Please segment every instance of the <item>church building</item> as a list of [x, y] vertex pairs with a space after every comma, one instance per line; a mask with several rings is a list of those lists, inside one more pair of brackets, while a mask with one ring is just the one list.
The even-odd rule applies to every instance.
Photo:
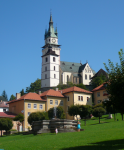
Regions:
[[41, 88], [43, 88], [56, 87], [59, 83], [63, 84], [67, 84], [67, 82], [71, 82], [75, 84], [83, 83], [85, 85], [89, 85], [92, 77], [94, 76], [95, 72], [89, 65], [88, 63], [82, 64], [83, 63], [78, 63], [70, 62], [60, 61], [60, 52], [61, 48], [59, 47], [62, 46], [58, 44], [58, 37], [57, 26], [55, 30], [54, 31], [52, 16], [53, 15], [50, 15], [49, 28], [45, 30], [45, 37], [44, 35], [45, 44], [42, 48], [42, 63], [41, 82]]

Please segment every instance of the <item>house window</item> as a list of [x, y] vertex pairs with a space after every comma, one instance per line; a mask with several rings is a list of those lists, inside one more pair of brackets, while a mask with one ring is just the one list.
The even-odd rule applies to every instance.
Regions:
[[83, 96], [81, 96], [81, 101], [83, 101]]
[[102, 100], [99, 100], [96, 102], [101, 103]]
[[67, 98], [67, 101], [69, 101], [69, 95]]
[[40, 104], [39, 107], [39, 109], [43, 109], [43, 105]]
[[48, 59], [46, 56], [46, 61], [47, 63]]
[[37, 109], [37, 104], [34, 104], [34, 109]]
[[54, 78], [56, 78], [56, 74], [54, 74]]
[[55, 105], [58, 105], [58, 100], [55, 100]]
[[87, 80], [87, 75], [85, 73], [85, 80]]
[[30, 112], [28, 112], [28, 117], [30, 114]]
[[6, 109], [3, 109], [3, 112], [6, 112]]
[[80, 101], [80, 96], [78, 96], [78, 101]]
[[91, 75], [89, 75], [89, 81], [91, 79]]
[[89, 97], [87, 97], [87, 102], [89, 102]]
[[55, 62], [55, 57], [53, 57], [53, 62]]
[[45, 71], [47, 71], [47, 67], [45, 67]]
[[31, 108], [31, 104], [28, 104], [28, 108], [30, 109]]
[[45, 74], [45, 79], [47, 79], [47, 74]]
[[60, 105], [63, 106], [63, 100], [61, 100]]
[[55, 70], [55, 65], [54, 67], [54, 72]]
[[97, 97], [100, 97], [100, 92], [97, 92]]
[[77, 77], [76, 79], [76, 84], [77, 82]]
[[53, 105], [53, 100], [50, 100], [50, 105]]

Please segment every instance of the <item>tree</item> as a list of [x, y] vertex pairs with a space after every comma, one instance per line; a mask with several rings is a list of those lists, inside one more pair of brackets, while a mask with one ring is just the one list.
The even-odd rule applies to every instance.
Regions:
[[106, 80], [106, 76], [102, 75], [98, 76], [92, 79], [91, 84], [92, 86], [93, 84], [93, 88], [95, 88], [100, 85], [104, 83], [107, 79]]
[[104, 101], [103, 104], [104, 105], [107, 112], [113, 114], [114, 114], [114, 119], [116, 122], [116, 114], [117, 112], [116, 107], [113, 103], [112, 105], [112, 101]]
[[70, 116], [74, 116], [77, 115], [75, 116], [79, 115], [80, 109], [80, 105], [72, 105], [69, 107], [68, 113]]
[[37, 90], [41, 88], [41, 79], [37, 79], [34, 83], [31, 83], [29, 87], [26, 87], [26, 93], [33, 92], [37, 92]]
[[24, 89], [23, 89], [20, 91], [21, 95], [21, 96], [25, 95]]
[[104, 108], [100, 107], [97, 107], [93, 109], [93, 116], [98, 117], [99, 117], [99, 125], [100, 123], [100, 117], [102, 117], [102, 115], [106, 112]]
[[32, 122], [35, 121], [45, 120], [49, 120], [48, 113], [49, 112], [43, 112], [37, 111], [39, 112], [34, 112], [29, 115], [28, 120], [28, 122], [31, 126], [32, 124]]
[[86, 124], [86, 118], [91, 115], [89, 114], [92, 114], [92, 106], [88, 105], [82, 105], [79, 107], [80, 109], [79, 113], [81, 118], [85, 117], [85, 126]]
[[[18, 121], [22, 123], [22, 127], [23, 127], [24, 115], [20, 113], [14, 118], [14, 121]], [[19, 129], [18, 127], [18, 131], [19, 133]], [[18, 124], [19, 126], [19, 123]]]
[[107, 82], [105, 88], [106, 86], [106, 89], [109, 94], [109, 101], [110, 99], [112, 106], [113, 104], [114, 109], [118, 110], [118, 112], [120, 112], [122, 116], [122, 120], [123, 120], [124, 108], [124, 99], [123, 101], [124, 97], [124, 53], [122, 49], [120, 49], [119, 53], [118, 51], [120, 62], [120, 66], [117, 62], [115, 66], [113, 63], [109, 58], [108, 63], [108, 67], [104, 62], [104, 65], [109, 76], [109, 78]]
[[13, 125], [12, 122], [12, 120], [8, 118], [0, 118], [0, 124], [1, 136], [2, 138], [2, 130], [6, 130], [6, 134], [7, 132], [7, 131], [11, 129]]
[[12, 94], [9, 100], [10, 101], [15, 99], [16, 97]]
[[5, 89], [2, 93], [2, 95], [5, 99], [9, 100], [8, 99]]
[[[60, 106], [59, 105], [56, 109], [56, 117], [61, 119], [65, 119], [65, 114], [63, 108]], [[55, 118], [54, 113], [54, 108], [50, 108], [48, 111], [48, 115], [51, 120], [54, 116]]]
[[60, 90], [65, 89], [71, 87], [76, 86], [80, 88], [88, 90], [85, 86], [86, 85], [81, 84], [83, 83], [78, 84], [74, 84], [71, 82], [67, 82], [67, 84], [61, 84], [61, 83], [57, 85], [57, 88]]

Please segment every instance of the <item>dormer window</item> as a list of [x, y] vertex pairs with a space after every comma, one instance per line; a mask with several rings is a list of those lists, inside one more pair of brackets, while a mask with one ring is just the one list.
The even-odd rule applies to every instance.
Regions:
[[65, 65], [64, 61], [62, 64]]
[[72, 67], [69, 68], [72, 69]]
[[71, 65], [74, 66], [74, 64]]

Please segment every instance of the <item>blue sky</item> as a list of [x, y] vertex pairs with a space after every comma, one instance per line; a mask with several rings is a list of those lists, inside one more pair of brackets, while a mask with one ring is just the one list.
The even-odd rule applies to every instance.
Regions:
[[122, 0], [117, 1], [117, 0], [52, 0], [1, 0], [0, 3], [0, 71], [1, 69], [0, 78], [0, 96], [5, 89], [9, 99], [11, 94], [15, 94], [19, 92], [22, 88], [26, 89], [30, 84], [30, 83], [35, 81], [37, 78], [41, 78], [41, 64], [42, 60], [41, 55], [41, 48], [44, 44], [44, 38], [45, 28], [48, 28], [48, 26], [50, 15], [50, 9], [52, 12], [54, 26], [55, 28], [57, 24], [58, 32], [59, 43], [61, 46], [61, 55], [60, 57], [61, 61], [77, 62], [78, 64], [80, 61], [84, 64], [87, 60], [89, 64], [96, 72], [100, 69], [105, 69], [103, 63], [104, 62], [108, 64], [108, 59], [115, 63], [119, 61], [118, 52], [122, 47], [124, 50], [124, 1]]

